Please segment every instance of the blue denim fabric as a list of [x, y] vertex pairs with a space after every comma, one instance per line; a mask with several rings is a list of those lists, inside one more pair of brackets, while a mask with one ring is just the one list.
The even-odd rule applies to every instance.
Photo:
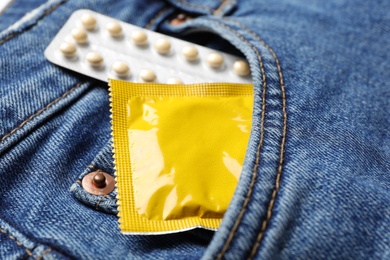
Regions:
[[[51, 0], [36, 9], [26, 18], [0, 33], [0, 194], [0, 259], [62, 259], [187, 258], [336, 259], [390, 259], [390, 74], [388, 69], [390, 38], [389, 15], [390, 1], [281, 1], [259, 0], [225, 1], [213, 0], [181, 1], [71, 1]], [[215, 234], [209, 231], [197, 230], [164, 236], [123, 236], [117, 226], [115, 191], [105, 198], [88, 194], [78, 183], [93, 167], [114, 174], [111, 155], [109, 104], [106, 84], [56, 66], [48, 62], [43, 55], [44, 49], [72, 12], [81, 8], [87, 8], [141, 26], [232, 52], [240, 51], [250, 62], [255, 89], [255, 102], [252, 131], [242, 174], [232, 202], [220, 228]], [[194, 18], [178, 26], [169, 25], [169, 17], [185, 12]], [[18, 13], [30, 11], [31, 6], [15, 3], [5, 13]], [[223, 38], [209, 37], [211, 32]]]

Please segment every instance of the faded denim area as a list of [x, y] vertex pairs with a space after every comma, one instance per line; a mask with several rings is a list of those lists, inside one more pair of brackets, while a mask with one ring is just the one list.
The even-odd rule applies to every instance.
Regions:
[[[224, 258], [229, 259], [255, 258], [268, 259], [390, 259], [390, 74], [388, 69], [390, 38], [390, 1], [352, 1], [341, 0], [321, 1], [219, 0], [169, 1], [96, 1], [52, 0], [29, 3], [15, 1], [0, 18], [0, 194], [0, 259], [68, 259], [154, 259]], [[71, 14], [81, 8], [90, 9], [130, 23], [246, 57], [250, 64], [255, 88], [255, 99], [252, 130], [242, 174], [232, 202], [218, 232], [196, 230], [163, 236], [126, 236], [120, 234], [116, 217], [115, 192], [104, 198], [86, 193], [77, 181], [90, 171], [89, 165], [114, 174], [110, 146], [110, 117], [107, 84], [53, 65], [44, 58], [43, 51]], [[168, 22], [180, 12], [192, 18], [180, 25], [172, 26]]]

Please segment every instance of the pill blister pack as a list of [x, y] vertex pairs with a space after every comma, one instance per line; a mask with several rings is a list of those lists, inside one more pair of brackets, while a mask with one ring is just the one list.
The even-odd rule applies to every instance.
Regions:
[[249, 64], [242, 58], [181, 40], [120, 21], [89, 10], [80, 9], [74, 12], [46, 49], [44, 54], [48, 60], [58, 65], [103, 81], [108, 81], [109, 77], [134, 82], [150, 82], [174, 84], [185, 84], [213, 82], [251, 83]]

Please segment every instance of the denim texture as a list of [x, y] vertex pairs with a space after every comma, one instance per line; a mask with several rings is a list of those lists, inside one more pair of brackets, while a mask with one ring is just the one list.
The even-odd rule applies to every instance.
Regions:
[[83, 178], [88, 174], [95, 171], [100, 170], [111, 175], [111, 176], [115, 177], [114, 163], [113, 160], [112, 144], [111, 140], [110, 140], [91, 163], [79, 177], [79, 179], [71, 186], [70, 190], [75, 198], [77, 198], [80, 202], [84, 203], [88, 206], [104, 212], [114, 214], [114, 215], [118, 214], [117, 206], [116, 201], [117, 191], [116, 187], [111, 193], [101, 196], [94, 195], [89, 193], [82, 187], [81, 183]]
[[[53, 0], [46, 2], [38, 1], [31, 5], [16, 1], [0, 18], [0, 113], [0, 259], [134, 259], [165, 258], [286, 259], [390, 259], [390, 74], [388, 69], [390, 38], [389, 1], [286, 1], [255, 0], [225, 1], [214, 0], [176, 1], [70, 1]], [[87, 8], [133, 24], [234, 53], [241, 52], [250, 63], [255, 89], [255, 99], [251, 134], [241, 178], [230, 206], [218, 231], [195, 230], [176, 234], [159, 236], [126, 236], [119, 233], [116, 214], [115, 191], [104, 198], [86, 193], [77, 181], [91, 171], [89, 165], [113, 174], [108, 93], [106, 84], [56, 66], [47, 61], [43, 54], [45, 48], [73, 11]], [[169, 18], [179, 13], [185, 13], [194, 18], [178, 26], [169, 25]], [[12, 14], [32, 11], [26, 19]], [[7, 28], [10, 20], [2, 21], [3, 17], [13, 17], [14, 24]]]
[[4, 12], [0, 15], [1, 16], [0, 23], [0, 31], [2, 31], [6, 29], [11, 25], [18, 21], [19, 20], [28, 12], [39, 7], [40, 5], [45, 3], [48, 0], [37, 0], [33, 1], [25, 0], [18, 0], [18, 8], [6, 8]]

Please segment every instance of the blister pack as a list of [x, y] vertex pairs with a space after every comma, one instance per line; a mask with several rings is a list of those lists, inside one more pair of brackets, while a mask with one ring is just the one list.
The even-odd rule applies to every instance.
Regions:
[[225, 53], [191, 43], [158, 33], [111, 18], [92, 11], [82, 9], [74, 12], [46, 49], [45, 54], [48, 60], [60, 66], [103, 81], [108, 81], [109, 77], [134, 82], [149, 82], [175, 84], [182, 84], [215, 82], [251, 83], [249, 64], [241, 58]]

